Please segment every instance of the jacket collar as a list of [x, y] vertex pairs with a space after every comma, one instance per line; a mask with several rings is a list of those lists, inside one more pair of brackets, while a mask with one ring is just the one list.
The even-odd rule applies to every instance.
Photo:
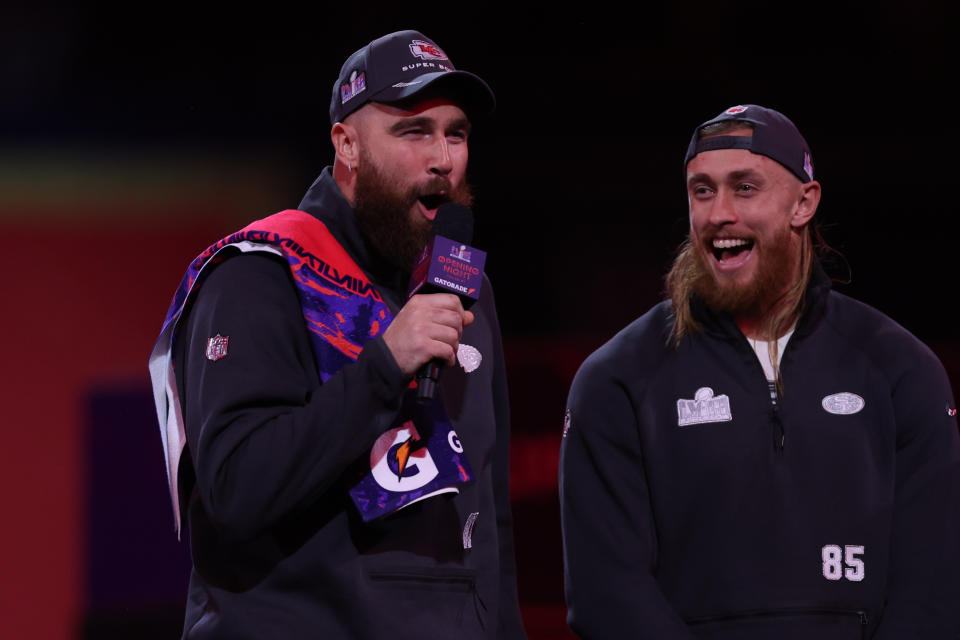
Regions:
[[409, 272], [397, 268], [380, 256], [370, 243], [352, 208], [345, 198], [332, 176], [332, 168], [327, 166], [310, 187], [297, 208], [318, 218], [364, 271], [377, 288], [396, 306], [402, 305], [405, 300], [410, 276]]
[[[813, 332], [825, 313], [827, 299], [831, 286], [831, 281], [822, 267], [819, 261], [815, 259], [813, 264], [811, 277], [806, 291], [803, 308], [794, 333], [795, 338], [805, 336]], [[705, 332], [720, 337], [734, 337], [739, 339], [742, 335], [731, 315], [727, 313], [715, 311], [707, 306], [700, 298], [693, 296], [691, 303], [691, 310], [695, 319], [701, 324]]]

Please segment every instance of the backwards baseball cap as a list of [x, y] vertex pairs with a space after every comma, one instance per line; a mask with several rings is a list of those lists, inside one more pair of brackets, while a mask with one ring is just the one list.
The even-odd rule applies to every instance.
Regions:
[[389, 34], [374, 40], [351, 55], [345, 62], [333, 87], [330, 109], [331, 125], [341, 121], [368, 102], [393, 103], [405, 100], [430, 87], [440, 87], [459, 101], [468, 114], [479, 115], [491, 113], [495, 104], [495, 97], [489, 86], [479, 77], [469, 72], [457, 70], [444, 51], [431, 40], [417, 31], [407, 30]]
[[[795, 125], [785, 116], [775, 110], [755, 105], [737, 105], [726, 110], [716, 117], [698, 126], [693, 133], [684, 162], [684, 170], [692, 158], [702, 152], [721, 149], [745, 149], [753, 153], [769, 157], [783, 166], [805, 183], [814, 180], [813, 163], [809, 146]], [[723, 135], [701, 138], [701, 131], [704, 127], [726, 121], [740, 121], [753, 123], [753, 136], [731, 136]]]

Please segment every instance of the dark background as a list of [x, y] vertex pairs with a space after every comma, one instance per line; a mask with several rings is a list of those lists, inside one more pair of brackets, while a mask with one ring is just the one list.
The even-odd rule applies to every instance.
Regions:
[[[141, 273], [130, 284], [99, 282], [117, 295], [79, 297], [65, 310], [57, 296], [42, 296], [3, 325], [12, 332], [56, 309], [77, 317], [22, 343], [4, 375], [26, 381], [19, 358], [30, 360], [52, 332], [65, 341], [52, 358], [81, 373], [65, 379], [75, 392], [48, 426], [54, 440], [63, 436], [62, 464], [21, 462], [5, 486], [37, 475], [52, 485], [56, 500], [30, 522], [56, 533], [39, 540], [28, 532], [6, 534], [15, 558], [6, 593], [21, 593], [25, 578], [50, 587], [46, 600], [3, 611], [11, 630], [31, 629], [42, 637], [106, 637], [143, 619], [158, 629], [183, 611], [176, 580], [165, 595], [142, 585], [167, 583], [154, 573], [158, 565], [177, 577], [185, 549], [174, 544], [168, 563], [151, 538], [111, 523], [132, 521], [151, 531], [169, 526], [158, 443], [148, 404], [142, 419], [147, 354], [173, 287], [190, 256], [243, 222], [295, 205], [316, 174], [332, 160], [327, 112], [332, 85], [344, 57], [373, 38], [397, 29], [416, 28], [438, 42], [458, 67], [482, 75], [498, 95], [497, 112], [476, 125], [471, 142], [471, 177], [477, 196], [475, 246], [488, 250], [510, 370], [515, 439], [513, 461], [521, 594], [532, 637], [557, 637], [563, 619], [555, 462], [566, 389], [582, 358], [661, 297], [663, 274], [688, 225], [680, 164], [693, 126], [738, 103], [757, 103], [781, 110], [794, 120], [810, 144], [823, 193], [819, 216], [827, 241], [845, 257], [833, 273], [851, 282], [838, 288], [883, 310], [934, 348], [958, 385], [960, 332], [956, 322], [958, 129], [955, 102], [957, 21], [942, 2], [874, 3], [855, 8], [764, 3], [683, 3], [618, 11], [598, 3], [528, 12], [517, 5], [425, 6], [413, 3], [355, 3], [333, 9], [317, 3], [276, 2], [255, 6], [96, 5], [69, 9], [40, 4], [0, 7], [0, 219], [10, 245], [30, 246], [39, 238], [62, 237], [62, 250], [49, 258], [58, 277], [71, 269], [93, 269], [65, 261], [81, 242], [99, 257], [98, 239], [111, 234], [110, 249], [123, 245]], [[36, 448], [15, 420], [3, 427], [20, 459], [30, 461]], [[131, 492], [123, 510], [110, 486], [138, 486], [144, 476], [158, 483]], [[131, 337], [81, 334], [83, 323], [132, 331]], [[139, 543], [152, 558], [149, 572], [129, 571]], [[12, 300], [47, 285], [20, 275]], [[119, 347], [131, 353], [113, 365], [96, 365], [98, 355]], [[8, 248], [5, 274], [31, 270]], [[83, 283], [131, 268], [106, 262]], [[36, 505], [38, 488], [10, 491], [24, 505]], [[30, 408], [9, 390], [5, 399], [34, 424]], [[142, 446], [145, 468], [118, 462]], [[63, 360], [81, 342], [91, 355]], [[133, 550], [110, 554], [121, 541]], [[110, 434], [124, 421], [124, 439]]]
[[[888, 311], [911, 329], [930, 338], [954, 334], [951, 314], [936, 313], [919, 294], [951, 272], [950, 242], [958, 226], [952, 186], [956, 176], [956, 22], [940, 3], [919, 1], [795, 13], [763, 11], [768, 3], [740, 3], [725, 8], [705, 3], [640, 9], [635, 16], [597, 6], [525, 14], [514, 8], [424, 9], [363, 3], [334, 10], [313, 3], [278, 2], [253, 8], [141, 7], [86, 9], [22, 8], [1, 13], [3, 100], [0, 107], [0, 141], [9, 144], [266, 154], [284, 161], [290, 193], [276, 207], [295, 206], [315, 175], [332, 159], [327, 111], [332, 83], [345, 56], [374, 37], [399, 28], [417, 28], [442, 44], [457, 65], [487, 78], [500, 104], [493, 119], [479, 124], [472, 142], [472, 179], [478, 190], [476, 245], [489, 249], [506, 333], [613, 331], [643, 311], [658, 290], [657, 278], [686, 229], [680, 162], [693, 126], [734, 104], [753, 102], [780, 109], [795, 121], [810, 143], [824, 194], [820, 215], [830, 242], [848, 257], [854, 276], [848, 291]], [[585, 289], [611, 294], [601, 314]]]

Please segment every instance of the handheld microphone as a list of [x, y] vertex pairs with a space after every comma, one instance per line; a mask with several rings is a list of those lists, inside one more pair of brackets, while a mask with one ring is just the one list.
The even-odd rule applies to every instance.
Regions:
[[[483, 277], [483, 269], [487, 253], [469, 246], [473, 233], [473, 212], [466, 206], [454, 203], [445, 203], [438, 208], [433, 226], [434, 234], [414, 264], [407, 298], [419, 293], [453, 293], [459, 297], [465, 310], [478, 299]], [[434, 397], [439, 373], [444, 361], [434, 359], [422, 366], [417, 375], [417, 397], [420, 402], [429, 402]]]

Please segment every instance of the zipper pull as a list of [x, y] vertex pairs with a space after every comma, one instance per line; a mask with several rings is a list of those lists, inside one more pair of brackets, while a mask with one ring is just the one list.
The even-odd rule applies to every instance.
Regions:
[[773, 432], [773, 445], [778, 451], [782, 453], [784, 449], [785, 439], [785, 430], [782, 422], [776, 409], [774, 409], [772, 416], [774, 425]]
[[768, 382], [772, 409], [772, 418], [775, 428], [773, 431], [773, 442], [774, 448], [778, 450], [782, 453], [784, 449], [785, 437], [785, 429], [779, 414], [778, 394], [775, 382]]

